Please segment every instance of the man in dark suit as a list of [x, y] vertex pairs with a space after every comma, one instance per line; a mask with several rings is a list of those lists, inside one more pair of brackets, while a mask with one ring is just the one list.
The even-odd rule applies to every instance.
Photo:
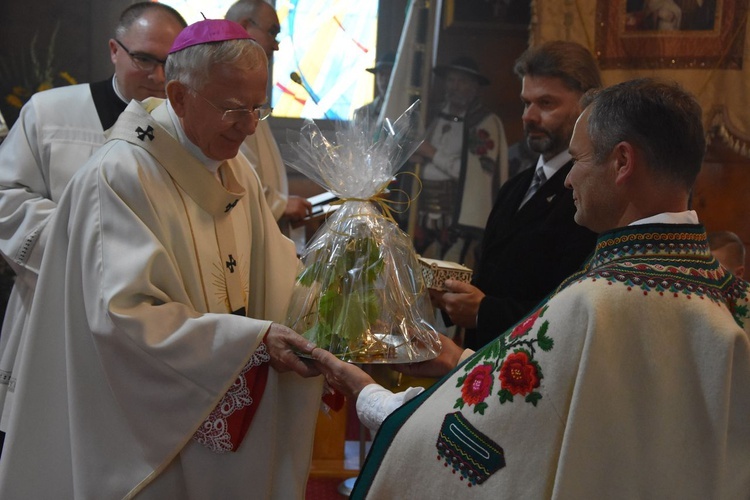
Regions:
[[530, 309], [559, 285], [563, 279], [577, 270], [594, 248], [596, 234], [574, 222], [575, 207], [571, 191], [565, 188], [564, 181], [573, 164], [567, 150], [575, 122], [581, 111], [579, 99], [588, 89], [601, 87], [601, 79], [595, 60], [587, 49], [573, 42], [553, 41], [528, 50], [516, 61], [515, 72], [522, 80], [521, 98], [524, 104], [523, 120], [525, 140], [529, 148], [540, 155], [535, 166], [518, 174], [502, 186], [486, 226], [480, 259], [471, 285], [451, 280], [446, 283], [447, 293], [433, 293], [433, 299], [454, 324], [466, 329], [464, 343], [469, 348], [478, 349], [521, 319]]

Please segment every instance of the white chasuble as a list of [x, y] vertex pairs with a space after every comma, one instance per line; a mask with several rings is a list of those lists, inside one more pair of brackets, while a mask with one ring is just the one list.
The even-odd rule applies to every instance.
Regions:
[[[283, 321], [298, 266], [294, 245], [280, 233], [255, 176], [241, 155], [220, 167], [224, 186], [197, 160], [180, 146], [165, 106], [156, 99], [131, 103], [117, 123], [109, 140], [72, 180], [56, 211], [34, 302], [10, 426], [0, 463], [0, 498], [218, 498], [303, 498], [323, 380], [269, 370], [267, 384], [248, 432], [236, 452], [217, 454], [193, 439], [194, 435], [254, 356], [272, 321]], [[246, 316], [233, 313], [244, 307]]]

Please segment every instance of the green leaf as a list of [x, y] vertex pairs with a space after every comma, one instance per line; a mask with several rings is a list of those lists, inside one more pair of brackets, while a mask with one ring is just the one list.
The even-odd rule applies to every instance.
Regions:
[[549, 322], [545, 321], [540, 328], [537, 337], [539, 347], [544, 351], [549, 351], [553, 348], [554, 344], [554, 340], [546, 335], [549, 327]]
[[462, 386], [467, 376], [468, 375], [463, 375], [465, 376], [462, 376], [457, 379], [457, 383], [456, 387], [458, 387]]
[[482, 355], [480, 356], [474, 356], [469, 359], [464, 368], [465, 371], [469, 371], [475, 366], [482, 360], [486, 357]]
[[476, 405], [475, 404], [474, 412], [483, 415], [485, 410], [488, 406], [486, 402], [482, 402]]
[[544, 377], [542, 372], [541, 365], [536, 361], [532, 360], [531, 363], [534, 367], [535, 366], [539, 380], [543, 379]]
[[337, 313], [338, 313], [342, 310], [343, 302], [342, 296], [335, 289], [327, 289], [320, 297], [318, 309], [318, 316], [319, 320], [332, 326], [336, 320]]
[[526, 396], [525, 401], [531, 403], [536, 407], [539, 400], [542, 399], [542, 395], [540, 393], [536, 392], [531, 392]]
[[380, 313], [380, 303], [378, 295], [374, 290], [368, 290], [363, 304], [366, 312], [366, 317], [369, 324], [373, 324], [379, 319]]
[[499, 399], [501, 404], [507, 402], [512, 402], [513, 400], [513, 396], [511, 392], [505, 389], [501, 389], [498, 393]]
[[453, 408], [463, 409], [465, 404], [463, 398], [458, 398], [455, 403]]
[[328, 351], [331, 348], [332, 334], [330, 326], [318, 322], [302, 334], [308, 340], [315, 342], [317, 346]]

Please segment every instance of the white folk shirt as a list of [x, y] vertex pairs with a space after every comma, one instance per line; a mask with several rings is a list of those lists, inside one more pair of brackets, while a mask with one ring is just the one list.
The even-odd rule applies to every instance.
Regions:
[[[437, 149], [431, 161], [426, 162], [423, 167], [422, 178], [426, 180], [434, 181], [457, 180], [461, 169], [461, 156], [463, 144], [463, 137], [464, 121], [450, 120], [439, 115], [428, 141]], [[449, 109], [447, 105], [442, 111], [447, 114]]]
[[[293, 243], [281, 235], [254, 174], [242, 155], [228, 161], [220, 168], [226, 187], [180, 145], [165, 106], [155, 99], [131, 103], [113, 129], [111, 138], [79, 172], [60, 201], [53, 224], [26, 335], [27, 347], [0, 467], [0, 498], [199, 498], [247, 498], [303, 499], [323, 381], [270, 370], [265, 391], [246, 437], [235, 453], [216, 454], [192, 439], [196, 431], [231, 386], [256, 349], [273, 321], [284, 320], [298, 265]], [[240, 275], [248, 317], [229, 314], [225, 266], [230, 259]], [[238, 255], [224, 257], [217, 229], [221, 216], [230, 218]]]

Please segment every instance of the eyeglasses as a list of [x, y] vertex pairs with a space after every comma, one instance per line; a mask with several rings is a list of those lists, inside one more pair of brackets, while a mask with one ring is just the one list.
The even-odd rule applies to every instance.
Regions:
[[258, 23], [252, 18], [247, 18], [248, 21], [261, 31], [265, 33], [278, 45], [279, 41], [277, 38], [280, 32], [279, 25], [273, 25], [270, 29], [266, 30]]
[[121, 46], [123, 50], [127, 53], [135, 67], [143, 71], [152, 72], [159, 66], [163, 67], [167, 60], [161, 60], [151, 55], [137, 52], [131, 52], [123, 43], [116, 39], [114, 39], [117, 44]]
[[225, 122], [233, 124], [239, 122], [248, 117], [251, 117], [257, 120], [264, 120], [270, 116], [273, 110], [273, 108], [267, 103], [255, 106], [251, 109], [244, 108], [228, 109], [218, 107], [191, 87], [185, 86], [193, 93], [198, 96], [222, 114], [221, 120]]

